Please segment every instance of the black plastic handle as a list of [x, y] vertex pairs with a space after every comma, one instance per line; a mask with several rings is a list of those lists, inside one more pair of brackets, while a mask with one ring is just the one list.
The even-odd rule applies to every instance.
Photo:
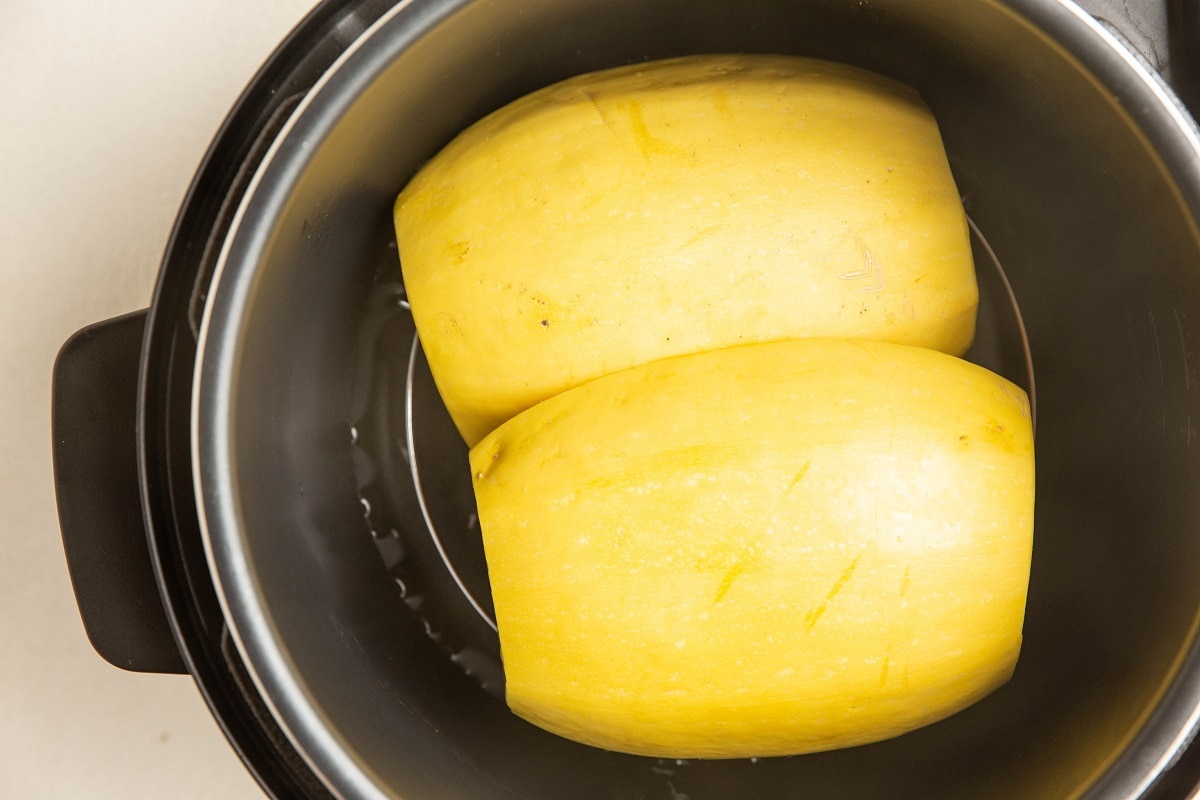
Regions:
[[1168, 23], [1171, 75], [1171, 83], [1177, 94], [1195, 117], [1200, 113], [1200, 0], [1168, 0]]
[[146, 311], [91, 325], [72, 336], [62, 347], [54, 365], [52, 400], [53, 458], [60, 525], [69, 573], [87, 636], [98, 654], [115, 666], [132, 671], [183, 674], [186, 670], [164, 611], [148, 549], [140, 496], [137, 457], [137, 418], [138, 376]]

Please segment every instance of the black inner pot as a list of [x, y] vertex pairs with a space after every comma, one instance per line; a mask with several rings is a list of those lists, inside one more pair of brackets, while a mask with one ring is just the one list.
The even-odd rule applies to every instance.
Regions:
[[[1200, 311], [1199, 168], [1194, 140], [1153, 86], [1078, 13], [1054, 0], [750, 0], [435, 0], [400, 5], [360, 40], [303, 103], [249, 190], [212, 289], [200, 345], [195, 415], [196, 471], [211, 563], [238, 643], [263, 695], [310, 765], [336, 793], [347, 797], [728, 800], [751, 797], [865, 800], [1148, 796], [1146, 785], [1187, 736], [1199, 691], [1191, 645], [1200, 599], [1200, 512], [1190, 487], [1200, 485], [1200, 375], [1195, 372]], [[943, 722], [884, 743], [795, 758], [679, 763], [607, 753], [555, 738], [513, 717], [499, 698], [492, 634], [428, 545], [430, 506], [469, 507], [469, 476], [456, 477], [463, 445], [438, 432], [437, 403], [420, 385], [413, 434], [432, 463], [422, 489], [436, 501], [422, 510], [412, 486], [407, 435], [396, 414], [411, 356], [391, 227], [391, 201], [416, 169], [461, 129], [496, 107], [540, 86], [582, 72], [646, 59], [706, 52], [773, 52], [822, 57], [870, 68], [916, 86], [936, 113], [967, 209], [1002, 262], [1027, 327], [1038, 401], [1036, 537], [1023, 652], [1013, 681], [978, 704]], [[444, 546], [457, 564], [479, 558], [468, 521]], [[994, 356], [1020, 373], [1008, 330]]]

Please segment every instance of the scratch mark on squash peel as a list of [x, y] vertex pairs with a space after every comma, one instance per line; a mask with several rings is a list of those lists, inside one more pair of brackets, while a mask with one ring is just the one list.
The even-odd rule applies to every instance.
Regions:
[[721, 225], [713, 225], [704, 228], [693, 235], [679, 246], [676, 250], [682, 250], [707, 238], [720, 230]]
[[686, 151], [682, 148], [656, 137], [651, 133], [646, 121], [642, 106], [637, 100], [630, 100], [625, 106], [635, 142], [643, 157], [649, 159], [653, 153], [666, 154], [685, 155]]
[[745, 570], [745, 560], [739, 558], [730, 568], [723, 577], [721, 582], [718, 587], [713, 603], [718, 603], [725, 597], [734, 582]]
[[861, 552], [842, 572], [822, 602], [806, 616], [806, 632], [811, 631], [826, 611], [829, 605], [843, 589], [854, 573], [863, 554]]
[[862, 245], [865, 266], [861, 269], [837, 275], [840, 280], [851, 281], [869, 279], [869, 284], [860, 286], [852, 291], [860, 294], [877, 293], [883, 291], [885, 284], [885, 279], [883, 267], [876, 260], [867, 245]]
[[789, 492], [793, 490], [805, 477], [811, 466], [811, 461], [806, 461], [797, 472], [790, 483], [787, 490]]
[[612, 122], [604, 112], [594, 95], [584, 89], [580, 88], [579, 92], [590, 104], [595, 111], [601, 122], [604, 126], [615, 134], [616, 132], [613, 126]]

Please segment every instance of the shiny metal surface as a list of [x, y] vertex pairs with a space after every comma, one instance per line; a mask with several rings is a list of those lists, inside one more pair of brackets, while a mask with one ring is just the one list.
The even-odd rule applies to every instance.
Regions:
[[[336, 795], [349, 798], [501, 797], [729, 800], [746, 796], [886, 800], [901, 797], [1015, 800], [1147, 798], [1195, 730], [1200, 686], [1195, 624], [1200, 601], [1200, 512], [1193, 489], [1200, 481], [1200, 383], [1192, 334], [1200, 314], [1200, 138], [1164, 83], [1090, 15], [1061, 0], [959, 0], [913, 4], [899, 0], [720, 3], [695, 0], [414, 2], [402, 3], [361, 38], [302, 103], [258, 173], [233, 225], [204, 317], [193, 411], [194, 466], [210, 561], [240, 649], [273, 711], [310, 764]], [[414, 170], [463, 126], [519, 94], [571, 74], [642, 58], [722, 50], [793, 52], [849, 61], [918, 86], [937, 114], [966, 206], [1002, 263], [1022, 313], [1038, 384], [1038, 518], [1024, 652], [1013, 681], [979, 704], [942, 723], [879, 745], [794, 759], [676, 764], [606, 753], [564, 742], [518, 721], [452, 656], [461, 643], [433, 641], [387, 567], [414, 561], [430, 587], [459, 591], [415, 550], [431, 512], [393, 480], [409, 467], [359, 455], [362, 431], [387, 432], [360, 366], [367, 351], [374, 373], [406, 369], [365, 330], [379, 285], [395, 281], [390, 201]], [[395, 519], [395, 535], [374, 523]]]

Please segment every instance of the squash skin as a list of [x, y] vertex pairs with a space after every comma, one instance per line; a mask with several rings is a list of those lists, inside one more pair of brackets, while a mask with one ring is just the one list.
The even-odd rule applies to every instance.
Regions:
[[981, 367], [931, 350], [871, 341], [809, 339], [746, 346], [659, 361], [599, 379], [544, 401], [501, 426], [470, 451], [473, 477], [499, 628], [510, 707], [516, 714], [555, 733], [597, 747], [667, 759], [790, 755], [846, 747], [889, 738], [954, 714], [1009, 680], [1019, 652], [1032, 545], [1034, 490], [1033, 434], [1025, 392]]
[[744, 344], [810, 336], [880, 339], [963, 354], [973, 339], [978, 295], [966, 220], [935, 120], [915, 90], [857, 68], [804, 58], [757, 55], [683, 57], [578, 76], [521, 98], [465, 130], [420, 170], [395, 201], [395, 227], [405, 285], [430, 368], [454, 422], [469, 446], [519, 411], [571, 387], [651, 360]]

